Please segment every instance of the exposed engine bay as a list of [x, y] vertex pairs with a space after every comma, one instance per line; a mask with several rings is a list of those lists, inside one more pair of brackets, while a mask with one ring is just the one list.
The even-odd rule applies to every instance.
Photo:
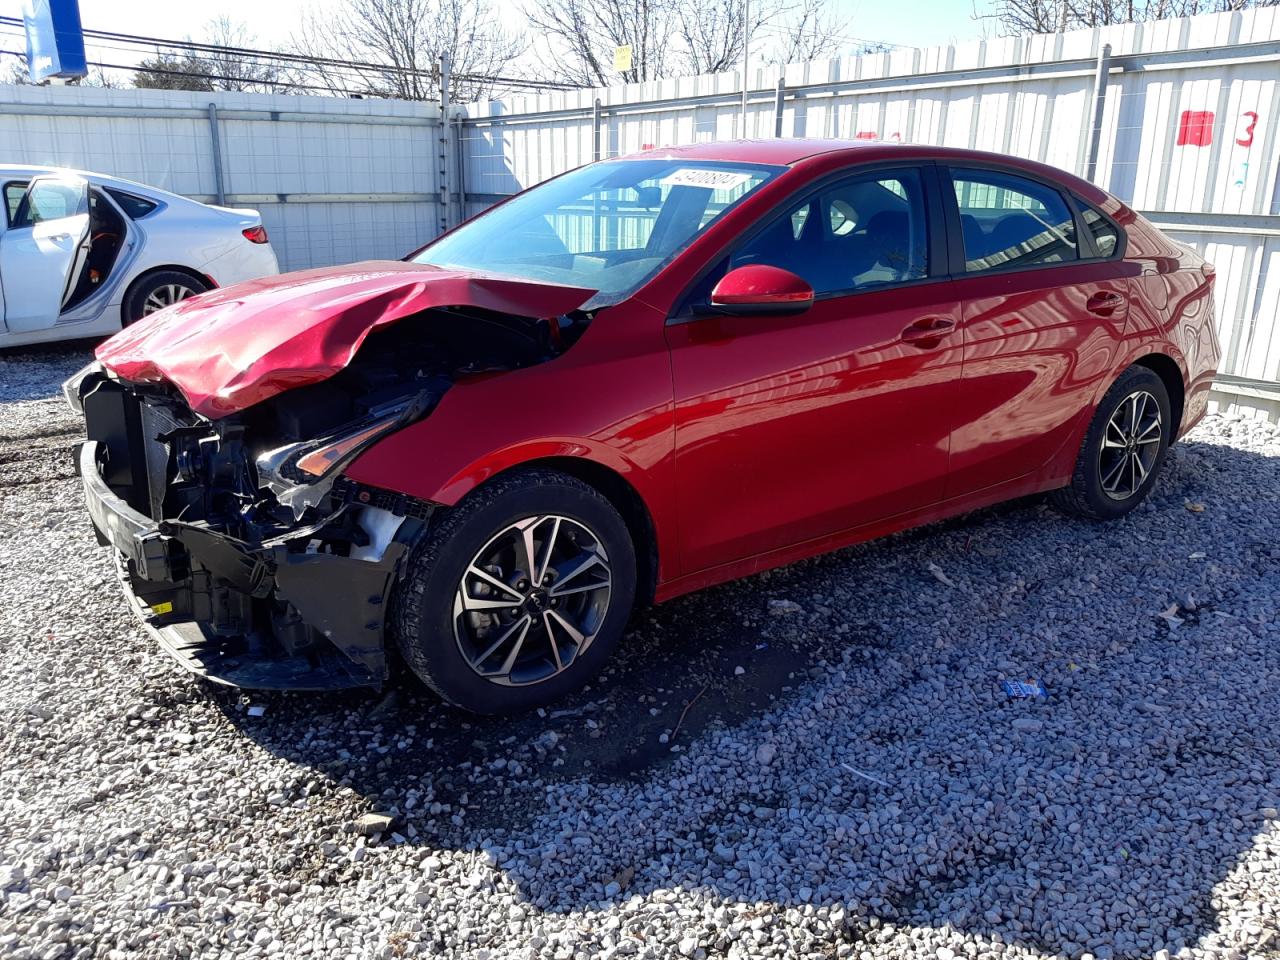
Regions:
[[387, 612], [399, 560], [430, 522], [437, 506], [389, 491], [357, 484], [341, 476], [343, 467], [378, 439], [428, 415], [458, 381], [542, 363], [568, 350], [590, 323], [585, 313], [544, 320], [509, 316], [477, 308], [436, 308], [370, 332], [350, 364], [327, 379], [286, 390], [240, 412], [211, 421], [193, 412], [184, 396], [168, 383], [128, 383], [92, 364], [65, 385], [69, 401], [84, 412], [88, 438], [78, 461], [100, 541], [117, 546], [136, 606], [169, 649], [190, 668], [211, 678], [246, 687], [321, 688], [379, 683], [387, 676], [384, 646]]

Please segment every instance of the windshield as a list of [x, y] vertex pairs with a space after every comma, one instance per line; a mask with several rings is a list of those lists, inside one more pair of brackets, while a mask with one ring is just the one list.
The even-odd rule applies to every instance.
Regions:
[[610, 161], [586, 166], [535, 187], [444, 236], [413, 258], [417, 262], [559, 283], [599, 291], [582, 307], [592, 309], [618, 302], [653, 276], [712, 222], [783, 168], [777, 166], [668, 159]]

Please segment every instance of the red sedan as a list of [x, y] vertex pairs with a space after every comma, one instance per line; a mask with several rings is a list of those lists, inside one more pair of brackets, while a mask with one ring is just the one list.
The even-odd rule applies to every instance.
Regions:
[[1149, 493], [1169, 446], [1201, 418], [1219, 357], [1213, 319], [1211, 266], [1116, 199], [1084, 180], [1033, 162], [979, 152], [885, 144], [783, 140], [654, 150], [581, 168], [523, 192], [398, 262], [372, 262], [269, 278], [196, 296], [125, 329], [65, 389], [88, 426], [78, 461], [94, 526], [120, 557], [135, 605], [160, 641], [194, 671], [237, 686], [315, 688], [382, 683], [393, 643], [416, 674], [449, 701], [476, 712], [509, 712], [540, 705], [590, 680], [621, 640], [631, 608], [1009, 498], [1050, 490], [1061, 508], [1094, 520], [1124, 516]]

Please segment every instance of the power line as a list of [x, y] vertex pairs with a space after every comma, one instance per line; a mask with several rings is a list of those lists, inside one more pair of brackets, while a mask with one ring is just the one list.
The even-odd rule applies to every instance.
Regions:
[[[358, 81], [367, 79], [365, 75], [354, 70], [348, 75], [334, 68], [340, 75], [334, 83], [313, 85], [294, 83], [289, 80], [258, 76], [246, 73], [227, 79], [235, 82], [256, 84], [266, 86], [298, 86], [333, 93], [339, 92], [338, 82], [354, 84]], [[199, 76], [216, 78], [216, 59], [202, 58], [205, 68], [188, 71], [173, 71], [163, 66], [163, 62], [155, 68], [133, 64], [110, 64], [108, 68], [136, 72], [159, 73], [175, 72], [185, 76]], [[131, 53], [135, 51], [130, 47], [102, 41], [89, 45], [89, 51], [105, 50]], [[168, 57], [177, 60], [173, 54], [162, 53], [158, 48], [155, 52], [156, 57]], [[4, 32], [8, 27], [0, 22], [0, 36], [13, 36]], [[330, 70], [324, 70], [323, 75], [330, 76]], [[271, 64], [261, 64], [265, 68], [271, 68]]]
[[[113, 69], [193, 79], [219, 80], [224, 82], [253, 83], [303, 90], [333, 92], [333, 88], [311, 84], [306, 84], [281, 80], [259, 80], [251, 78], [212, 74], [207, 72], [196, 73], [152, 67], [144, 67], [113, 63], [86, 60], [86, 65], [107, 69]], [[0, 50], [0, 54], [26, 60], [26, 52], [6, 50]]]
[[[247, 59], [277, 61], [290, 64], [299, 69], [319, 71], [320, 67], [349, 71], [365, 71], [428, 79], [434, 83], [438, 78], [436, 72], [415, 67], [364, 61], [343, 60], [307, 54], [265, 50], [235, 46], [225, 46], [190, 40], [181, 41], [149, 36], [92, 29], [84, 29], [84, 37], [152, 48], [159, 54], [162, 47], [185, 53], [207, 53], [239, 56]], [[562, 81], [552, 81], [493, 74], [454, 73], [453, 78], [467, 82], [490, 83], [539, 89], [580, 89], [579, 85]], [[24, 21], [20, 18], [0, 16], [0, 24], [24, 29]], [[118, 69], [136, 69], [117, 64]], [[246, 78], [228, 78], [238, 81]], [[273, 81], [259, 81], [265, 83], [277, 83]], [[282, 87], [289, 84], [278, 82]]]

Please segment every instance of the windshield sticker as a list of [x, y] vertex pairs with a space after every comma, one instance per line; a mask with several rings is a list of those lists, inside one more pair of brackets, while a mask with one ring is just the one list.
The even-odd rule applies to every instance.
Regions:
[[678, 170], [660, 181], [662, 185], [671, 187], [680, 186], [700, 187], [709, 189], [726, 190], [736, 187], [752, 179], [752, 174], [748, 173], [705, 169], [687, 168]]

